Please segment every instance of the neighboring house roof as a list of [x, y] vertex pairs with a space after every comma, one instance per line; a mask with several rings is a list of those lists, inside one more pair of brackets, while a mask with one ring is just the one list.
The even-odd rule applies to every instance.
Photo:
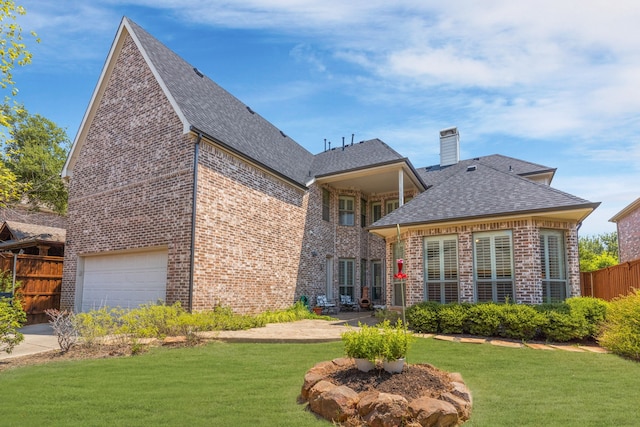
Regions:
[[514, 171], [502, 170], [491, 165], [496, 163], [473, 159], [440, 169], [433, 176], [423, 173], [424, 169], [418, 169], [426, 183], [432, 186], [428, 190], [418, 195], [408, 203], [387, 215], [372, 225], [370, 229], [385, 228], [398, 224], [405, 225], [445, 222], [456, 220], [467, 220], [518, 214], [531, 214], [554, 211], [586, 209], [586, 213], [582, 219], [599, 205], [539, 183], [531, 181], [518, 175]]
[[640, 198], [638, 198], [615, 215], [608, 221], [612, 222], [617, 223], [617, 222], [630, 214], [636, 210], [636, 209], [640, 209]]
[[0, 235], [2, 239], [0, 242], [0, 248], [14, 247], [18, 244], [21, 248], [29, 244], [64, 244], [66, 237], [66, 230], [61, 228], [43, 226], [12, 221], [5, 221], [0, 229]]
[[83, 127], [88, 125], [91, 110], [99, 105], [96, 98], [102, 93], [102, 87], [108, 80], [107, 75], [110, 71], [110, 61], [114, 61], [126, 32], [130, 34], [183, 123], [183, 131], [199, 133], [233, 152], [254, 162], [302, 186], [307, 179], [313, 160], [313, 155], [270, 123], [188, 63], [132, 21], [125, 17], [122, 22], [96, 89], [63, 171], [63, 176], [69, 176], [84, 138]]

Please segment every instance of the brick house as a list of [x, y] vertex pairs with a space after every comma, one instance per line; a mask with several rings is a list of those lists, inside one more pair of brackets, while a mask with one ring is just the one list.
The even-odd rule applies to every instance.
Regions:
[[[394, 304], [391, 276], [393, 237], [386, 224], [393, 213], [424, 209], [432, 200], [419, 201], [437, 190], [427, 170], [414, 168], [410, 161], [378, 139], [352, 143], [314, 155], [175, 54], [131, 20], [123, 18], [62, 174], [69, 181], [69, 215], [61, 307], [85, 310], [104, 305], [128, 307], [160, 299], [172, 303], [179, 300], [188, 309], [201, 310], [223, 304], [239, 312], [252, 312], [288, 306], [302, 296], [327, 295], [330, 300], [347, 293], [357, 299], [365, 294], [378, 304]], [[526, 220], [513, 215], [477, 218], [479, 229], [505, 229], [515, 223], [514, 236], [523, 233], [530, 239], [514, 239], [514, 250], [519, 253], [522, 242], [535, 260], [540, 258], [530, 247], [540, 226], [563, 232], [568, 265], [577, 265], [576, 226], [596, 205], [535, 182], [553, 177], [553, 170], [513, 159], [494, 157], [494, 163], [509, 162], [523, 170], [516, 180], [532, 184], [516, 190], [565, 195], [532, 210]], [[457, 232], [451, 227], [470, 227], [463, 221], [445, 220], [447, 235]], [[418, 252], [408, 262], [412, 276], [420, 271]], [[533, 259], [526, 274], [539, 286]], [[419, 238], [417, 233], [403, 227], [405, 237]], [[461, 282], [460, 300], [468, 297]], [[445, 151], [457, 149], [457, 145], [444, 144]], [[448, 169], [462, 168], [467, 163], [459, 162]], [[410, 286], [417, 286], [422, 280], [416, 277]], [[434, 174], [446, 178], [447, 172]]]
[[623, 263], [635, 260], [640, 258], [640, 197], [615, 215], [610, 221], [616, 223], [619, 249], [619, 262]]

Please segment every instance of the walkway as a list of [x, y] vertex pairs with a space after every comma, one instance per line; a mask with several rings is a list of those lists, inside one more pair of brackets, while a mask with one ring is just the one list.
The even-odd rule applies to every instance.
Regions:
[[[204, 338], [215, 339], [227, 342], [297, 343], [316, 343], [338, 341], [342, 333], [352, 327], [357, 327], [359, 322], [364, 324], [375, 325], [376, 319], [368, 312], [343, 312], [337, 315], [338, 321], [306, 320], [288, 323], [269, 324], [262, 328], [239, 331], [216, 331], [203, 333]], [[450, 335], [414, 334], [418, 337], [472, 344], [488, 344], [498, 346], [514, 348], [522, 348], [526, 347], [539, 350], [560, 350], [574, 352], [585, 352], [606, 353], [606, 349], [596, 346], [583, 346], [554, 344], [528, 343], [524, 344], [520, 342], [488, 338], [467, 337]], [[48, 324], [24, 326], [21, 331], [25, 336], [25, 340], [13, 350], [12, 354], [0, 353], [0, 360], [20, 356], [59, 349], [57, 340]]]

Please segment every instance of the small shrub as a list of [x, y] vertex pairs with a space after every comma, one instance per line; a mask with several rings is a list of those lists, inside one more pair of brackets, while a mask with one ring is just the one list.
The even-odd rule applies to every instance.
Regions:
[[543, 335], [547, 341], [563, 342], [585, 338], [588, 334], [588, 327], [586, 319], [582, 315], [573, 313], [565, 313], [553, 311], [546, 312], [546, 320], [541, 328]]
[[408, 308], [406, 313], [407, 323], [414, 332], [421, 333], [435, 333], [439, 332], [439, 311], [441, 307], [441, 304], [434, 302], [423, 302], [414, 305]]
[[84, 344], [90, 346], [97, 344], [103, 337], [120, 333], [121, 322], [120, 319], [125, 311], [119, 308], [112, 308], [102, 307], [102, 308], [84, 313], [77, 313], [74, 317], [74, 324], [76, 329]]
[[468, 317], [468, 330], [470, 334], [484, 336], [497, 336], [501, 323], [500, 305], [493, 303], [481, 303], [473, 305], [469, 308]]
[[50, 318], [49, 322], [55, 335], [57, 337], [59, 346], [63, 352], [67, 352], [78, 340], [78, 332], [75, 326], [74, 317], [73, 313], [65, 311], [60, 311], [56, 309], [48, 309], [44, 311]]
[[602, 333], [598, 336], [598, 342], [604, 347], [616, 354], [638, 361], [640, 361], [640, 290], [636, 289], [629, 295], [615, 299], [609, 303], [606, 319], [603, 325]]
[[413, 335], [407, 331], [401, 320], [399, 320], [394, 327], [392, 326], [389, 321], [384, 321], [381, 326], [383, 331], [381, 333], [382, 343], [379, 356], [386, 361], [392, 361], [406, 358], [410, 346], [414, 339]]
[[464, 333], [468, 319], [468, 314], [469, 306], [462, 304], [448, 304], [442, 306], [439, 310], [439, 332], [447, 334], [460, 334]]
[[348, 357], [362, 359], [366, 359], [375, 364], [376, 359], [382, 354], [382, 336], [379, 329], [375, 327], [369, 327], [368, 325], [359, 323], [359, 330], [348, 330], [341, 335], [345, 353]]
[[18, 298], [15, 297], [11, 299], [0, 298], [0, 350], [10, 354], [15, 346], [21, 342], [25, 337], [17, 330], [26, 323], [26, 315]]
[[281, 323], [292, 322], [305, 319], [329, 318], [325, 316], [319, 316], [309, 311], [309, 310], [302, 301], [298, 301], [292, 306], [284, 310], [268, 311], [259, 314], [255, 316], [258, 322], [265, 324], [270, 323]]
[[608, 303], [605, 301], [597, 298], [589, 297], [574, 297], [566, 300], [566, 304], [570, 307], [571, 312], [577, 315], [584, 317], [587, 323], [587, 335], [593, 338], [595, 338], [598, 334], [606, 317]]
[[545, 316], [540, 313], [531, 306], [516, 304], [507, 304], [500, 306], [499, 312], [500, 320], [499, 335], [507, 338], [521, 340], [531, 340], [539, 333], [540, 329], [545, 322]]

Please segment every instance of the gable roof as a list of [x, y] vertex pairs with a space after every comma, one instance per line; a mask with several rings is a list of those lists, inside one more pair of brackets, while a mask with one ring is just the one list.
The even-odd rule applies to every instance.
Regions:
[[13, 221], [5, 221], [0, 228], [0, 236], [5, 236], [5, 240], [0, 242], [0, 248], [9, 244], [32, 242], [37, 243], [45, 242], [50, 243], [64, 243], [66, 238], [66, 230], [61, 228], [51, 227], [24, 223]]
[[63, 170], [63, 176], [70, 176], [89, 124], [122, 45], [126, 35], [130, 35], [183, 123], [183, 132], [199, 133], [211, 141], [260, 166], [303, 187], [313, 161], [313, 155], [304, 148], [188, 63], [135, 23], [124, 16], [90, 103]]
[[387, 215], [372, 225], [370, 229], [385, 228], [398, 224], [405, 225], [424, 224], [505, 216], [517, 214], [532, 214], [568, 210], [586, 210], [587, 214], [582, 216], [581, 220], [599, 205], [539, 183], [531, 181], [518, 175], [513, 171], [505, 171], [495, 168], [493, 163], [474, 159], [470, 161], [464, 161], [440, 170], [433, 180], [422, 173], [423, 178], [431, 187], [426, 191], [418, 195], [408, 203]]
[[314, 176], [319, 177], [349, 171], [361, 169], [385, 164], [409, 161], [378, 138], [331, 149], [315, 155], [312, 167], [312, 172]]
[[633, 212], [637, 209], [640, 209], [640, 197], [633, 202], [624, 208], [610, 219], [609, 221], [612, 222], [616, 223]]

